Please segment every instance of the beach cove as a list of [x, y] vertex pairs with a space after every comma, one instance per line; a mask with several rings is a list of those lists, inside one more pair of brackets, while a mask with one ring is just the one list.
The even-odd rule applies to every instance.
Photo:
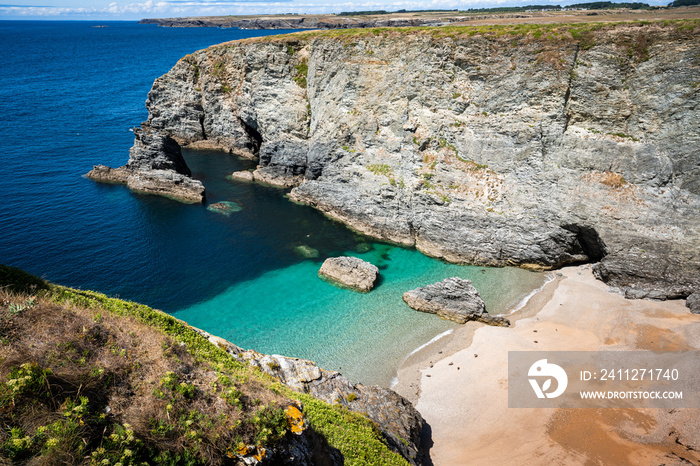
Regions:
[[510, 328], [491, 327], [470, 323], [412, 355], [402, 366], [394, 390], [412, 400], [430, 427], [432, 438], [430, 457], [434, 465], [465, 464], [485, 465], [510, 464], [678, 464], [680, 457], [696, 463], [699, 459], [697, 442], [700, 425], [695, 409], [524, 409], [508, 408], [508, 351], [623, 351], [627, 350], [680, 351], [700, 349], [700, 317], [689, 313], [682, 300], [674, 301], [628, 300], [621, 296], [593, 277], [590, 265], [564, 268], [552, 275], [553, 279], [532, 296], [523, 308], [508, 316], [513, 324]]

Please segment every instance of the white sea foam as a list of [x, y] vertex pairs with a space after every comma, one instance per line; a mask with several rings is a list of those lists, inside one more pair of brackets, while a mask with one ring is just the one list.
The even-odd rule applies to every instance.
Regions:
[[518, 304], [506, 313], [500, 314], [497, 316], [506, 316], [511, 315], [520, 310], [524, 308], [532, 297], [536, 294], [543, 290], [546, 285], [555, 279], [554, 273], [549, 272], [545, 274], [546, 280], [541, 286], [527, 294], [524, 298], [520, 300]]
[[[426, 347], [444, 337], [452, 333], [455, 329], [449, 329], [447, 330], [432, 338], [432, 339], [413, 350], [404, 360], [404, 362], [411, 356]], [[398, 382], [398, 377], [394, 376], [391, 380], [389, 389], [395, 387]], [[402, 362], [401, 366], [404, 363]]]

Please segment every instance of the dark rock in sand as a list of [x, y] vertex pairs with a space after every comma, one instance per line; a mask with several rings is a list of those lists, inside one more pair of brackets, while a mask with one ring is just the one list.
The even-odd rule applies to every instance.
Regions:
[[479, 321], [490, 325], [503, 326], [509, 326], [510, 322], [504, 318], [490, 315], [486, 311], [485, 304], [477, 291], [472, 285], [470, 280], [465, 280], [458, 277], [451, 277], [440, 282], [405, 292], [402, 299], [412, 308], [419, 311], [437, 314], [441, 318], [454, 321], [461, 324], [471, 320]]

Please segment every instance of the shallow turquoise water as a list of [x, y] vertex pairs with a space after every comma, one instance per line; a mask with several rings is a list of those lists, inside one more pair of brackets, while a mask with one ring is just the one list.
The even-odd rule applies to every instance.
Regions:
[[402, 292], [453, 276], [470, 279], [482, 295], [490, 312], [501, 313], [515, 305], [528, 293], [542, 283], [543, 275], [513, 268], [489, 268], [453, 265], [429, 258], [416, 251], [383, 244], [373, 244], [373, 250], [363, 254], [352, 251], [346, 252], [379, 266], [382, 279], [380, 285], [367, 295], [338, 288], [318, 278], [319, 261], [309, 260], [284, 268], [268, 272], [253, 280], [237, 284], [214, 298], [191, 306], [176, 313], [177, 317], [246, 348], [251, 348], [261, 352], [295, 356], [316, 361], [323, 368], [339, 370], [352, 381], [388, 386], [402, 360], [414, 349], [439, 334], [458, 325], [431, 315], [412, 310], [402, 300]]

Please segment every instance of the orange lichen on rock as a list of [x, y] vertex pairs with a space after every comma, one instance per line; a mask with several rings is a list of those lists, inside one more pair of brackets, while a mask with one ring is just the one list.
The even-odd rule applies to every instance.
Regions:
[[290, 405], [285, 410], [285, 414], [287, 418], [290, 430], [294, 434], [299, 435], [305, 430], [306, 426], [303, 413], [297, 407]]

